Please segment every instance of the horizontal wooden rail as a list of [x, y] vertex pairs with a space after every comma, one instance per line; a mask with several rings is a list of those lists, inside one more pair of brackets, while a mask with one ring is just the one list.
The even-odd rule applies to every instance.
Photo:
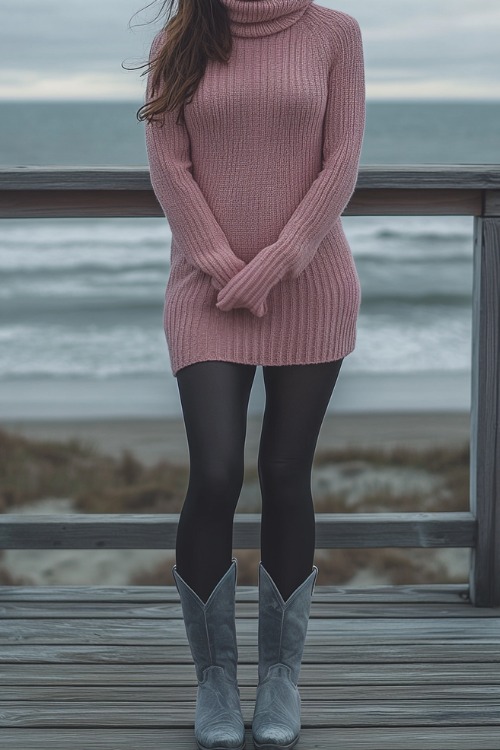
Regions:
[[[148, 167], [98, 167], [70, 166], [62, 167], [13, 166], [0, 168], [0, 218], [84, 217], [160, 217], [164, 215], [153, 191]], [[368, 165], [360, 168], [355, 191], [343, 215], [451, 215], [500, 216], [500, 165], [410, 165]]]
[[[42, 515], [8, 514], [3, 516], [0, 525], [0, 549], [174, 549], [179, 514], [58, 514]], [[476, 539], [476, 522], [473, 515], [467, 512], [423, 513], [321, 513], [316, 515], [316, 548], [341, 548], [432, 547], [445, 548], [474, 547]], [[233, 547], [239, 549], [260, 549], [260, 514], [245, 514], [235, 513], [233, 529]]]
[[[0, 167], [0, 190], [24, 190], [28, 189], [43, 190], [123, 190], [151, 190], [148, 166], [59, 166], [13, 165]], [[449, 188], [453, 190], [500, 189], [500, 164], [412, 164], [382, 165], [372, 164], [360, 167], [357, 182], [357, 188], [382, 189], [412, 189], [418, 186], [421, 189]]]

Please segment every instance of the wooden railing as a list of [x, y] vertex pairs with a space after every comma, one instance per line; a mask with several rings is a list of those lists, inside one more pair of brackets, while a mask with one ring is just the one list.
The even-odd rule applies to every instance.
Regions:
[[[500, 605], [500, 169], [499, 165], [370, 165], [360, 169], [356, 190], [343, 215], [469, 215], [474, 217], [473, 238], [473, 271], [470, 463], [470, 512], [430, 513], [316, 514], [316, 548], [433, 547], [467, 547], [472, 549], [469, 583], [470, 599], [475, 606], [491, 607]], [[147, 167], [40, 167], [20, 166], [0, 168], [0, 218], [77, 217], [131, 217], [164, 216], [152, 190]], [[9, 515], [0, 522], [0, 549], [120, 548], [153, 549], [174, 549], [178, 514], [146, 515]], [[260, 517], [256, 514], [235, 514], [233, 544], [235, 548], [260, 548]]]

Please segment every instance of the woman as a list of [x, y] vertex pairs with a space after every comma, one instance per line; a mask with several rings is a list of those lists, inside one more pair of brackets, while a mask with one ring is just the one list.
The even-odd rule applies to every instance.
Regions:
[[190, 452], [190, 483], [179, 520], [173, 571], [198, 680], [194, 735], [200, 748], [244, 748], [245, 736], [238, 683], [235, 619], [236, 558], [232, 557], [233, 518], [243, 481], [247, 407], [257, 364], [263, 367], [266, 399], [258, 461], [262, 497], [261, 558], [259, 565], [258, 682], [252, 729], [255, 748], [292, 748], [297, 742], [301, 726], [298, 681], [311, 604], [318, 568], [314, 565], [315, 521], [311, 487], [311, 472], [318, 434], [344, 358], [354, 349], [361, 291], [353, 257], [341, 225], [341, 215], [355, 189], [365, 125], [365, 94], [362, 40], [358, 22], [346, 13], [317, 5], [311, 0], [180, 0], [177, 13], [152, 40], [143, 117], [152, 187], [172, 229], [171, 268], [165, 292], [164, 327], [173, 373], [177, 379]]

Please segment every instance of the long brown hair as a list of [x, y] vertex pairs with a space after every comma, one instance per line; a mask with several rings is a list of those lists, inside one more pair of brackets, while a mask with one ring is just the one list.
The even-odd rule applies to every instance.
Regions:
[[163, 27], [163, 40], [156, 55], [150, 53], [148, 62], [138, 67], [149, 66], [140, 76], [151, 74], [150, 85], [151, 95], [159, 91], [157, 98], [146, 97], [146, 103], [142, 105], [136, 114], [138, 120], [151, 122], [156, 114], [179, 108], [178, 120], [185, 124], [184, 109], [185, 104], [190, 102], [203, 75], [209, 58], [227, 63], [232, 52], [232, 39], [227, 8], [220, 0], [178, 0], [178, 12], [172, 17], [174, 0], [164, 0], [161, 12], [168, 6], [167, 19]]

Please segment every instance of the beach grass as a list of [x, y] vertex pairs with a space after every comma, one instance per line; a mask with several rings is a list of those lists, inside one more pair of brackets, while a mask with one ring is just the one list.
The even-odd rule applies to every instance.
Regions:
[[[106, 455], [86, 439], [48, 440], [34, 439], [0, 428], [0, 512], [13, 512], [25, 505], [48, 498], [72, 498], [74, 513], [181, 513], [189, 479], [189, 468], [164, 459], [149, 465], [142, 463], [128, 447], [117, 456]], [[359, 447], [355, 445], [317, 450], [312, 477], [322, 476], [322, 491], [313, 489], [315, 513], [384, 512], [448, 512], [469, 510], [469, 444], [421, 448]], [[396, 584], [463, 582], [470, 549], [348, 549], [316, 550], [316, 559], [320, 572], [317, 583], [344, 584], [385, 581]], [[239, 562], [238, 581], [244, 585], [255, 585], [260, 550], [234, 550]], [[166, 573], [168, 567], [163, 562], [130, 577], [129, 585], [163, 585], [172, 583]], [[246, 503], [245, 512], [261, 512], [257, 468], [249, 465], [245, 469], [245, 485], [250, 501]], [[0, 551], [0, 584], [19, 585], [22, 581], [3, 565]], [[429, 478], [427, 483], [418, 478]]]

